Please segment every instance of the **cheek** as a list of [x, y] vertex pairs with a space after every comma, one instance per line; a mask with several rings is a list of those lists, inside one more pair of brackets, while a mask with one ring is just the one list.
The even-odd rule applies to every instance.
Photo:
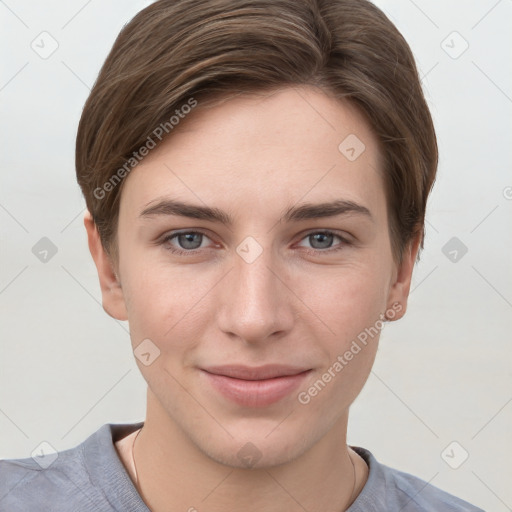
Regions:
[[311, 286], [315, 283], [309, 283], [308, 289], [308, 302], [312, 304], [312, 308], [331, 330], [334, 345], [339, 344], [341, 340], [351, 340], [366, 328], [371, 327], [385, 310], [386, 304], [386, 288], [387, 276], [377, 268], [373, 269], [367, 266], [357, 268], [353, 266], [349, 268], [344, 268], [337, 271], [330, 271], [322, 286]]
[[[185, 369], [190, 366], [190, 359], [204, 337], [205, 325], [208, 324], [211, 312], [207, 301], [201, 301], [201, 297], [206, 293], [202, 286], [195, 285], [191, 288], [190, 280], [180, 279], [175, 274], [171, 280], [164, 273], [150, 271], [145, 273], [141, 273], [140, 277], [130, 282], [130, 302], [129, 319], [131, 343], [139, 370], [156, 396], [169, 399], [169, 411], [174, 407], [173, 403], [181, 393], [180, 382]], [[137, 354], [151, 353], [148, 365]]]
[[357, 272], [353, 269], [345, 275], [330, 281], [328, 286], [324, 286], [321, 293], [317, 293], [315, 297], [316, 310], [322, 312], [322, 319], [332, 332], [326, 336], [325, 327], [320, 334], [320, 326], [317, 331], [318, 351], [322, 352], [322, 367], [318, 369], [297, 397], [299, 403], [311, 413], [316, 412], [324, 417], [327, 423], [335, 421], [339, 416], [340, 412], [346, 409], [357, 397], [364, 385], [371, 371], [377, 350], [381, 330], [384, 326], [383, 317], [385, 305], [383, 290], [384, 277], [377, 273], [365, 272]]
[[330, 334], [323, 328], [322, 335], [317, 336], [319, 344], [322, 348], [324, 365], [322, 371], [332, 390], [338, 389], [341, 394], [347, 393], [352, 399], [359, 393], [370, 372], [377, 350], [380, 333], [385, 325], [383, 316], [386, 305], [384, 289], [387, 276], [377, 271], [371, 272], [367, 268], [357, 271], [353, 268], [333, 279], [316, 294], [314, 310], [320, 312], [323, 323], [329, 327]]
[[213, 309], [208, 306], [209, 300], [208, 296], [215, 283], [214, 272], [203, 274], [199, 280], [191, 267], [178, 270], [169, 266], [151, 262], [138, 262], [134, 258], [132, 267], [127, 265], [128, 280], [124, 291], [128, 309], [132, 344], [136, 344], [146, 338], [153, 340], [163, 351], [178, 350], [185, 346], [185, 342], [194, 344], [202, 325], [209, 321]]

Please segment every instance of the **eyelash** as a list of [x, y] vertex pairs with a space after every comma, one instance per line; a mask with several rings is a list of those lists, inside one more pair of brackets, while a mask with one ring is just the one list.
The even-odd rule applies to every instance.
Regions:
[[[333, 235], [333, 237], [338, 238], [341, 242], [339, 245], [333, 248], [322, 249], [306, 248], [306, 253], [313, 253], [316, 255], [319, 253], [327, 253], [331, 254], [341, 250], [345, 247], [352, 244], [347, 239], [332, 231], [328, 230], [318, 230], [316, 231], [312, 231], [304, 235], [301, 241], [313, 235], [318, 234]], [[181, 235], [192, 234], [199, 234], [207, 238], [209, 236], [201, 231], [182, 231], [178, 232], [172, 233], [164, 237], [161, 243], [163, 244], [167, 244], [172, 240]], [[179, 249], [169, 246], [165, 248], [172, 253], [178, 255], [193, 255], [202, 250], [200, 248], [187, 250], [183, 249]]]

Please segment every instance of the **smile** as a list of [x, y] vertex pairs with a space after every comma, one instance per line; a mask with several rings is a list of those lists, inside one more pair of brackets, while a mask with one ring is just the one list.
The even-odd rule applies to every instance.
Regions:
[[268, 365], [262, 367], [230, 366], [206, 368], [201, 371], [210, 386], [227, 399], [241, 406], [248, 407], [264, 407], [277, 402], [287, 396], [299, 386], [309, 374], [311, 370], [277, 365]]

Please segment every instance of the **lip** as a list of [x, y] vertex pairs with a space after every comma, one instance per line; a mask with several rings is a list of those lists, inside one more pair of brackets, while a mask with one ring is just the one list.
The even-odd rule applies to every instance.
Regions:
[[280, 365], [268, 365], [257, 367], [252, 367], [237, 365], [209, 367], [201, 369], [201, 373], [212, 387], [226, 398], [241, 406], [250, 407], [264, 407], [277, 402], [287, 396], [302, 383], [311, 370], [302, 368]]

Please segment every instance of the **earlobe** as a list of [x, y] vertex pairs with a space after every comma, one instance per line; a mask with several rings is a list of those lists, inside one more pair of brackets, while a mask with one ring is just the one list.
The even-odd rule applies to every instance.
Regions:
[[127, 320], [128, 318], [124, 295], [120, 282], [112, 261], [104, 248], [95, 223], [90, 213], [87, 209], [84, 218], [84, 224], [87, 233], [89, 250], [96, 266], [102, 295], [102, 304], [105, 311], [112, 317], [118, 320]]
[[404, 316], [407, 308], [407, 303], [410, 290], [412, 275], [421, 240], [421, 234], [418, 234], [404, 249], [402, 261], [398, 266], [388, 296], [387, 309], [386, 316], [389, 321], [398, 320]]

